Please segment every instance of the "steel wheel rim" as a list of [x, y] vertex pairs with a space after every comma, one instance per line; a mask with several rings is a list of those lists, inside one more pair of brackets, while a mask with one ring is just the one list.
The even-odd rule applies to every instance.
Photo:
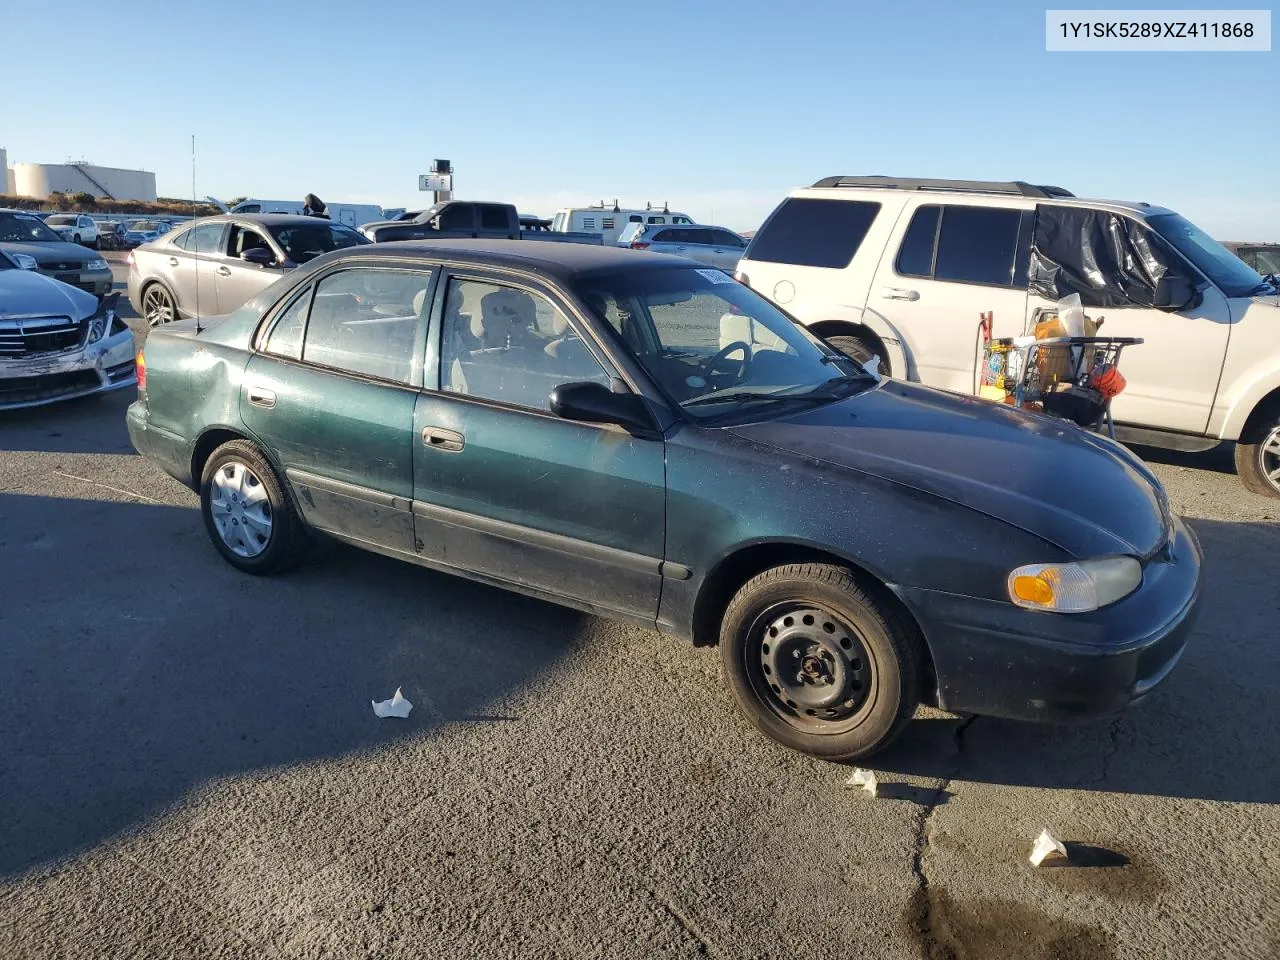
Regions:
[[260, 479], [249, 466], [238, 460], [229, 460], [218, 467], [212, 478], [209, 493], [209, 506], [211, 519], [221, 541], [236, 556], [246, 559], [257, 557], [267, 549], [271, 540], [273, 522], [270, 501]]
[[753, 688], [772, 713], [791, 726], [807, 733], [829, 735], [845, 733], [863, 722], [874, 699], [877, 677], [874, 660], [860, 631], [835, 612], [813, 603], [785, 602], [767, 608], [753, 621], [746, 649], [746, 666]]
[[173, 305], [167, 293], [161, 288], [154, 286], [145, 293], [143, 300], [143, 311], [144, 317], [151, 326], [173, 321]]

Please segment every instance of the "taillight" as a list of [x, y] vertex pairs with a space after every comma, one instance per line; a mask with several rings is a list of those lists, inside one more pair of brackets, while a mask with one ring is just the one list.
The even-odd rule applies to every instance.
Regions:
[[642, 250], [647, 249], [651, 243], [638, 241], [633, 241], [630, 245], [630, 249]]
[[126, 258], [126, 262], [129, 267], [131, 271], [136, 269], [136, 266], [134, 252], [130, 250]]
[[146, 369], [144, 352], [140, 349], [136, 357], [136, 374], [138, 391], [143, 392], [146, 388]]

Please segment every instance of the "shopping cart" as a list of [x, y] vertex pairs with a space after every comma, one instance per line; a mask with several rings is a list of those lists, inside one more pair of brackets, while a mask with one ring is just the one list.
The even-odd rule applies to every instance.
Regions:
[[1038, 410], [1048, 415], [1070, 420], [1083, 427], [1104, 431], [1114, 440], [1115, 430], [1110, 411], [1111, 400], [1124, 389], [1125, 381], [1119, 370], [1121, 354], [1126, 347], [1143, 344], [1142, 337], [1051, 337], [1027, 342], [1028, 338], [988, 340], [984, 342], [978, 393], [990, 399], [998, 399], [1017, 407]]

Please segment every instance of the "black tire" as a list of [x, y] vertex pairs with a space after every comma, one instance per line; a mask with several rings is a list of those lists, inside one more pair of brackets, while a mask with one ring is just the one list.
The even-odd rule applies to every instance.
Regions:
[[81, 244], [81, 235], [77, 233], [73, 235], [73, 242], [78, 245]]
[[[201, 512], [208, 534], [215, 547], [227, 562], [238, 569], [257, 576], [282, 572], [295, 566], [304, 559], [310, 546], [310, 536], [294, 505], [271, 465], [254, 444], [245, 440], [232, 440], [216, 448], [205, 464], [200, 483]], [[213, 512], [213, 487], [215, 476], [221, 471], [232, 469], [235, 463], [247, 468], [259, 484], [269, 506], [270, 534], [260, 546], [260, 552], [250, 556], [240, 555], [232, 549], [219, 531]]]
[[[727, 682], [741, 709], [760, 731], [782, 745], [821, 759], [845, 761], [869, 756], [891, 743], [911, 718], [919, 702], [922, 646], [917, 630], [861, 584], [847, 567], [809, 562], [772, 568], [751, 579], [734, 596], [723, 615], [719, 645]], [[841, 702], [819, 708], [819, 699], [835, 695]], [[784, 677], [789, 666], [799, 674]], [[846, 659], [843, 669], [837, 665], [840, 655]], [[826, 670], [829, 682], [820, 682]]]
[[879, 373], [883, 376], [890, 376], [890, 370], [887, 359], [884, 355], [884, 351], [875, 347], [867, 341], [855, 335], [841, 335], [827, 338], [826, 342], [837, 351], [854, 360], [861, 366], [876, 356], [880, 356]]
[[[1244, 486], [1252, 492], [1265, 497], [1280, 498], [1280, 448], [1280, 405], [1273, 404], [1264, 415], [1253, 417], [1235, 446], [1235, 463], [1237, 472]], [[1276, 479], [1269, 478], [1276, 473]]]
[[[142, 319], [152, 328], [179, 319], [175, 298], [165, 285], [157, 281], [144, 286], [140, 293]], [[162, 315], [158, 313], [153, 316], [152, 303], [154, 297], [157, 304], [161, 299], [167, 304], [168, 318], [164, 319]]]

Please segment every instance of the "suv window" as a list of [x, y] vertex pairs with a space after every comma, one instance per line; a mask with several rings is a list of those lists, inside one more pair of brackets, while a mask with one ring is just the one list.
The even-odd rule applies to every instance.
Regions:
[[411, 382], [422, 314], [429, 309], [426, 295], [431, 279], [430, 271], [405, 271], [374, 269], [348, 269], [326, 276], [318, 283], [307, 323], [302, 357], [304, 361], [405, 384]]
[[849, 265], [881, 207], [878, 202], [834, 200], [804, 197], [792, 197], [784, 201], [764, 225], [748, 249], [747, 258], [752, 260], [841, 269]]
[[441, 230], [469, 230], [474, 229], [473, 211], [473, 205], [464, 203], [451, 205], [439, 214]]
[[441, 389], [455, 393], [543, 411], [548, 409], [550, 393], [557, 385], [578, 380], [592, 380], [607, 386], [611, 380], [561, 311], [544, 296], [504, 285], [456, 278], [449, 283], [441, 333]]
[[682, 242], [679, 238], [684, 231], [669, 229], [662, 229], [652, 236], [652, 242]]
[[895, 264], [896, 271], [903, 276], [931, 277], [933, 272], [933, 261], [940, 208], [935, 205], [920, 206], [913, 215], [900, 247]]
[[508, 213], [505, 207], [495, 204], [482, 204], [478, 207], [480, 214], [480, 228], [491, 230], [506, 230], [509, 225]]
[[1011, 286], [1021, 218], [1020, 210], [967, 206], [948, 206], [943, 209], [934, 266], [934, 279], [938, 280]]

